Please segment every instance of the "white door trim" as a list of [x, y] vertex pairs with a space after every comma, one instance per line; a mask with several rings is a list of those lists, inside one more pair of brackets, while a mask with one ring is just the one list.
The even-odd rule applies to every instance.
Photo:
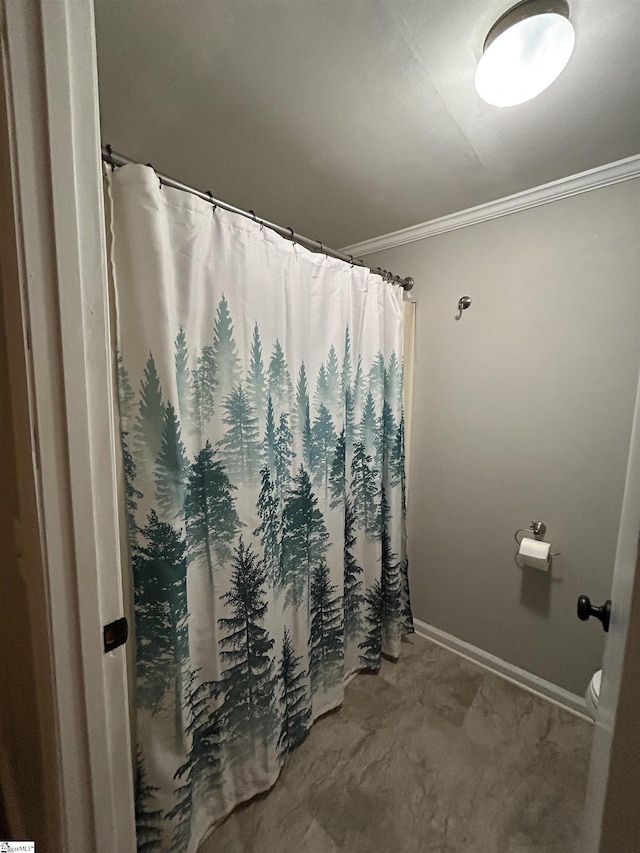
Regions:
[[54, 731], [61, 838], [49, 840], [50, 849], [129, 853], [136, 850], [125, 650], [103, 653], [102, 625], [123, 615], [118, 530], [116, 448], [111, 389], [112, 376], [100, 153], [93, 3], [70, 0], [4, 0], [2, 7], [3, 68], [8, 120], [17, 265], [16, 278], [21, 294], [24, 354], [30, 362], [30, 416], [34, 434], [35, 469], [49, 638], [49, 666], [54, 705]]
[[[620, 720], [616, 718], [623, 680], [638, 678], [631, 665], [625, 673], [625, 654], [627, 643], [633, 635], [637, 640], [640, 629], [637, 620], [632, 622], [632, 606], [640, 597], [640, 584], [636, 579], [638, 556], [638, 537], [640, 529], [640, 383], [637, 392], [626, 479], [615, 561], [611, 597], [612, 604], [611, 621], [603, 662], [603, 674], [593, 741], [581, 841], [578, 848], [579, 853], [597, 853], [605, 850], [600, 841], [605, 811], [608, 785], [612, 768], [612, 746]], [[632, 753], [633, 745], [627, 744], [628, 758], [636, 768], [639, 755]], [[634, 723], [637, 716], [637, 709], [633, 707]], [[630, 783], [637, 789], [638, 779]], [[624, 772], [616, 767], [616, 772]]]

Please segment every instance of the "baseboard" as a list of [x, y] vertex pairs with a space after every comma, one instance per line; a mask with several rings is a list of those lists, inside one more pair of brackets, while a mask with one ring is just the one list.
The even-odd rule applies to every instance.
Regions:
[[531, 693], [552, 703], [590, 723], [593, 719], [587, 714], [585, 699], [547, 681], [451, 635], [435, 627], [414, 618], [414, 627], [417, 634], [476, 664], [495, 675], [500, 677]]

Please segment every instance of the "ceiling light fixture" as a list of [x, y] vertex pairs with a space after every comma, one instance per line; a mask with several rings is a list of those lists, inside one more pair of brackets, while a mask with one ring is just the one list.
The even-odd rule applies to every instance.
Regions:
[[475, 76], [475, 85], [480, 96], [489, 104], [502, 107], [520, 104], [535, 97], [554, 82], [568, 62], [575, 44], [575, 35], [573, 27], [569, 20], [569, 7], [566, 0], [524, 0], [509, 10], [493, 25], [486, 38], [483, 51]]

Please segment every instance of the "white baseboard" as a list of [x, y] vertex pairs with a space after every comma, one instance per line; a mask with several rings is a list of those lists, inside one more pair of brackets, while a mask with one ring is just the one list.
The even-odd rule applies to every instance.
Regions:
[[537, 696], [546, 700], [592, 724], [592, 718], [587, 714], [585, 699], [476, 647], [424, 622], [414, 618], [414, 627], [417, 634], [476, 664], [486, 670]]

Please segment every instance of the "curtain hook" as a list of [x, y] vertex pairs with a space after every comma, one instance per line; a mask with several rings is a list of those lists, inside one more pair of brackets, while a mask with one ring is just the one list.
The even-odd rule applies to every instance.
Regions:
[[113, 153], [113, 149], [110, 144], [106, 144], [105, 148], [107, 153], [107, 161], [110, 166], [112, 171], [116, 170], [115, 169], [115, 165], [112, 158]]
[[209, 196], [210, 202], [212, 206], [214, 214], [217, 207], [217, 205], [214, 201], [212, 192], [208, 190], [209, 191], [205, 191], [207, 196]]
[[316, 241], [317, 243], [320, 247], [320, 253], [324, 253], [324, 251], [323, 244], [321, 240], [317, 239]]
[[287, 230], [291, 231], [290, 236], [291, 242], [294, 243], [294, 233], [295, 233], [293, 228], [289, 226], [287, 226]]
[[349, 255], [351, 268], [353, 268], [354, 264], [354, 256], [351, 254]]
[[258, 223], [258, 219], [256, 214], [254, 210], [250, 209], [248, 211], [252, 216], [254, 222], [260, 225], [260, 232], [262, 232], [264, 228], [264, 223], [261, 219]]

